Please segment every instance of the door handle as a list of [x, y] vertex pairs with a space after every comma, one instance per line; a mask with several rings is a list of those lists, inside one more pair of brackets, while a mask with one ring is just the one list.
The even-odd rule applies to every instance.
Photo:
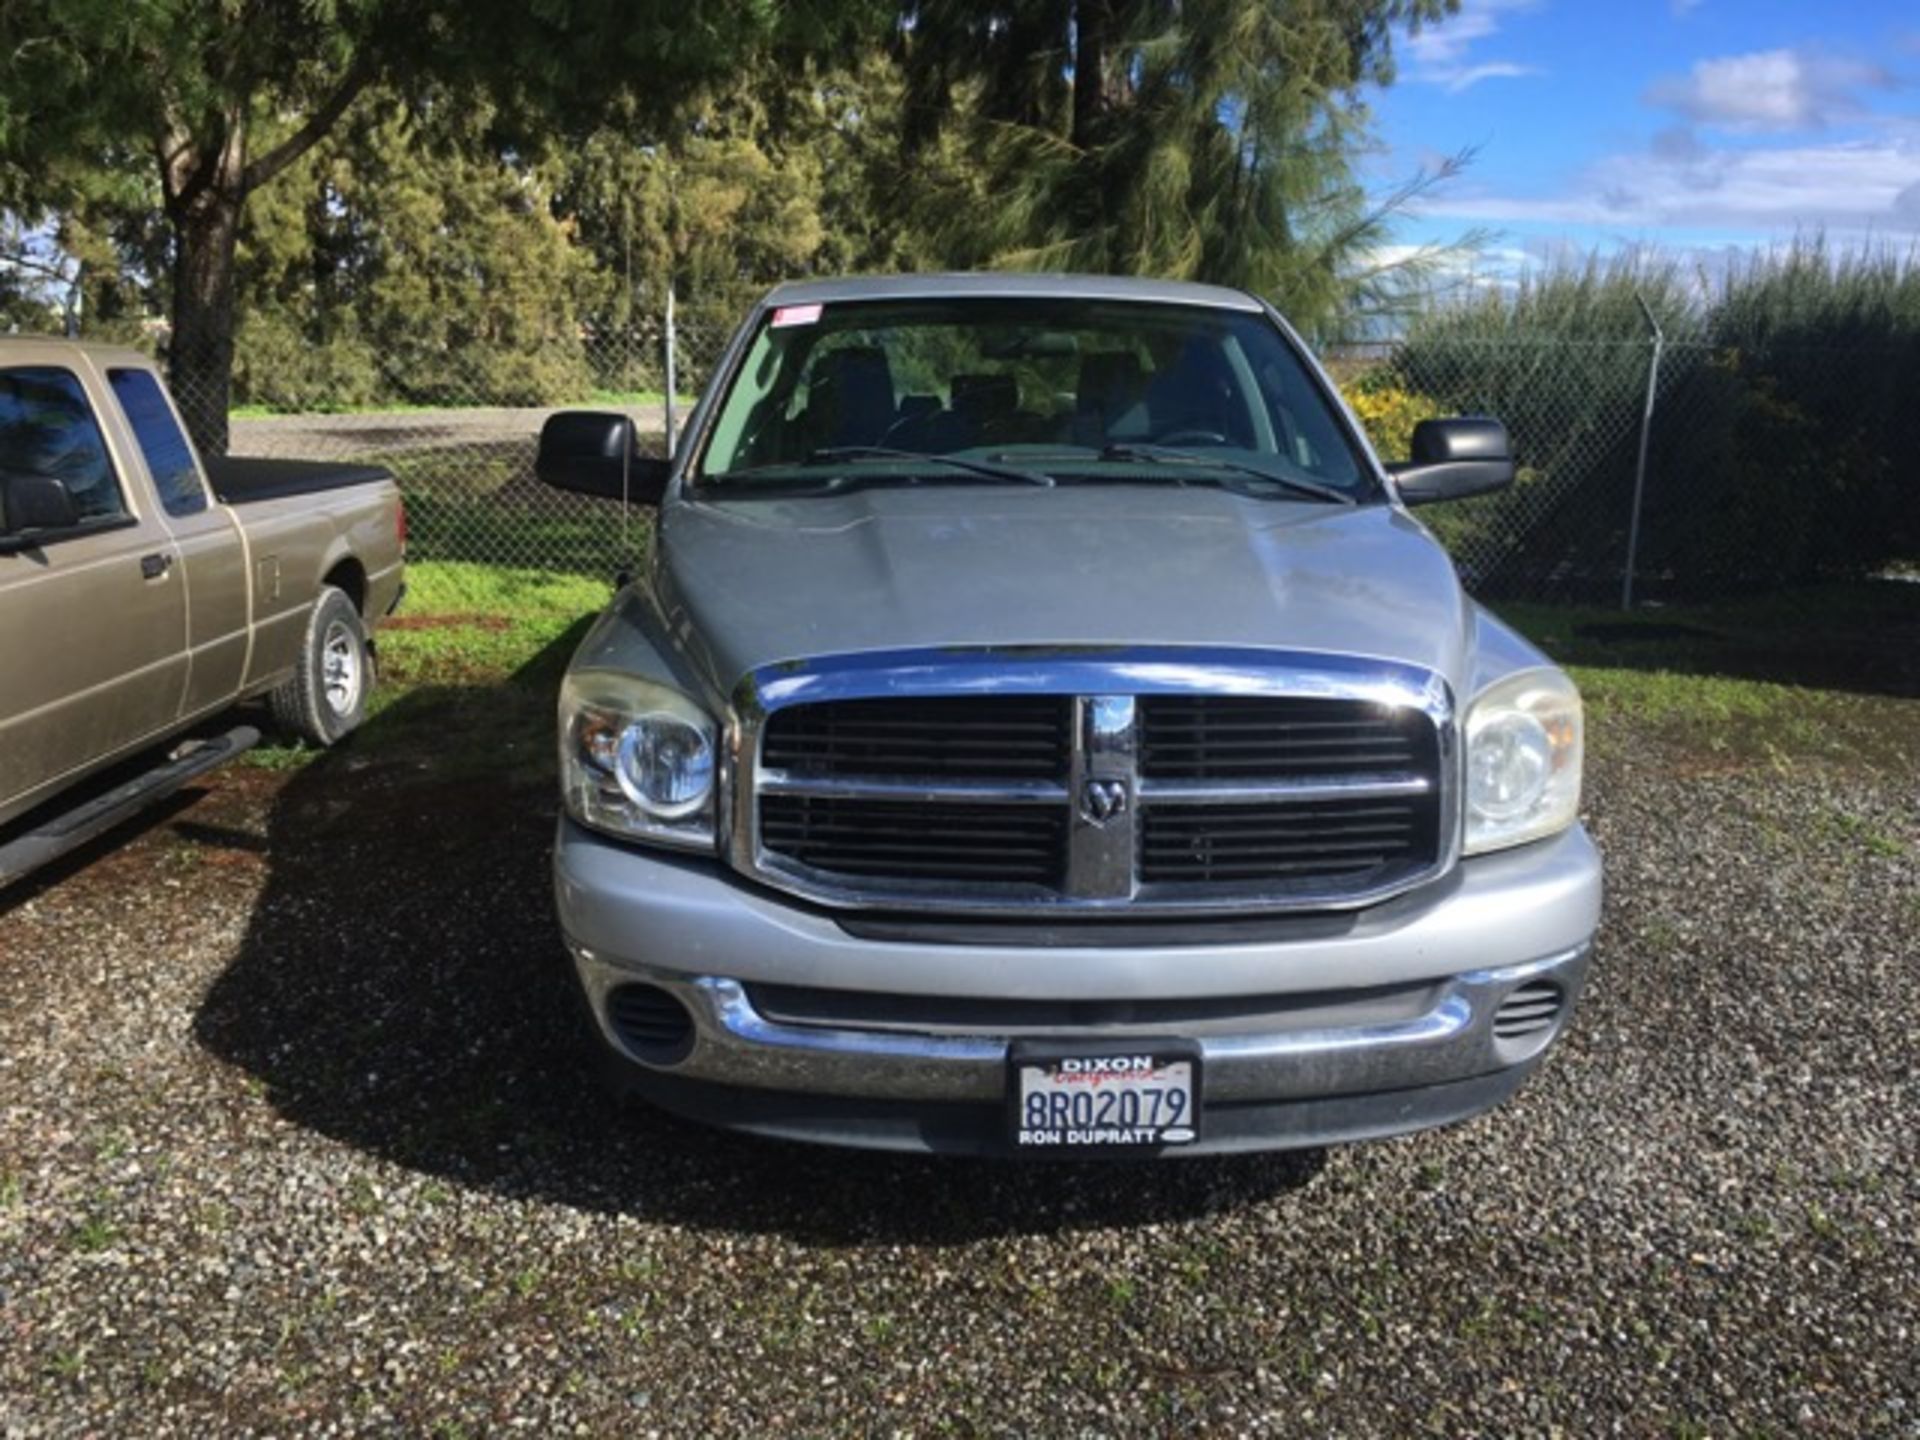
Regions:
[[158, 579], [169, 571], [173, 563], [172, 553], [152, 553], [141, 557], [140, 564], [142, 576], [147, 580]]

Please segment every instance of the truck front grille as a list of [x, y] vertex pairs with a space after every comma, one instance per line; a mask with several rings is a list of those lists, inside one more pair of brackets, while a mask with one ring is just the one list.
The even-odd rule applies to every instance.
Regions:
[[1434, 834], [1429, 799], [1419, 798], [1324, 803], [1214, 806], [1153, 805], [1142, 816], [1140, 875], [1144, 884], [1291, 881], [1306, 877], [1349, 879], [1375, 873], [1403, 860], [1418, 859]]
[[1423, 763], [1423, 748], [1431, 738], [1432, 727], [1423, 714], [1359, 701], [1300, 697], [1162, 696], [1145, 705], [1140, 772], [1146, 777], [1174, 779], [1263, 778], [1416, 769]]
[[981, 776], [1065, 781], [1068, 761], [1070, 698], [1046, 696], [880, 698], [809, 705], [781, 711], [768, 725], [762, 743], [762, 765], [800, 775], [866, 775], [924, 779]]
[[[1427, 715], [1417, 710], [1355, 700], [1286, 696], [1198, 696], [1157, 696], [1141, 703], [1140, 773], [1147, 782], [1335, 781], [1380, 776], [1435, 776], [1435, 731]], [[1438, 829], [1433, 790], [1421, 793], [1308, 800], [1286, 797], [1242, 803], [1185, 804], [1168, 800], [1143, 811], [1139, 873], [1143, 884], [1289, 883], [1311, 878], [1358, 882], [1402, 864], [1431, 861]]]
[[906, 804], [798, 794], [773, 794], [762, 797], [761, 838], [763, 846], [814, 870], [854, 878], [903, 878], [963, 883], [1056, 884], [1060, 877], [1066, 817], [1064, 807], [956, 803]]
[[[1318, 671], [1288, 694], [1289, 672], [1223, 672], [1220, 683], [1256, 693], [1214, 694], [1195, 689], [1210, 677], [1202, 666], [1099, 668], [1091, 662], [1073, 676], [1106, 683], [1068, 693], [965, 694], [964, 677], [949, 678], [944, 692], [917, 696], [889, 677], [886, 693], [768, 705], [746, 729], [735, 863], [772, 883], [831, 905], [883, 909], [1074, 912], [1297, 909], [1359, 905], [1437, 874], [1448, 858], [1452, 718], [1443, 688], [1429, 681], [1352, 686], [1362, 694], [1342, 694]], [[931, 667], [914, 666], [909, 680], [922, 680]]]

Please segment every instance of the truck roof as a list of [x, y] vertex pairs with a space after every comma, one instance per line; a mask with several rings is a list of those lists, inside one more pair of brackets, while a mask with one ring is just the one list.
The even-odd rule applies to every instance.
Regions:
[[967, 272], [868, 276], [792, 281], [774, 287], [765, 302], [778, 305], [885, 300], [921, 300], [955, 298], [1030, 298], [1112, 300], [1173, 304], [1259, 312], [1260, 302], [1247, 293], [1225, 287], [1139, 277], [1027, 272]]
[[54, 336], [0, 334], [0, 364], [70, 363], [74, 357], [85, 355], [96, 361], [151, 366], [154, 358], [125, 344], [77, 340]]

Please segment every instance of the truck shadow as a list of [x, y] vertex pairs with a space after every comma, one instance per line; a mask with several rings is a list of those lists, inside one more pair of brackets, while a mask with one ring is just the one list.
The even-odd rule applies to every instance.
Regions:
[[1645, 609], [1622, 615], [1602, 608], [1493, 603], [1491, 609], [1518, 626], [1560, 664], [1772, 683], [1870, 696], [1920, 697], [1920, 580], [1883, 578], [1834, 582], [1701, 604]]
[[1256, 1202], [1310, 1181], [1324, 1163], [1320, 1154], [1183, 1161], [1161, 1165], [1016, 1165], [837, 1152], [737, 1137], [605, 1098], [596, 1087], [572, 1008], [571, 979], [553, 915], [548, 868], [555, 811], [550, 760], [551, 694], [579, 633], [563, 637], [503, 686], [418, 688], [382, 712], [347, 746], [308, 765], [280, 789], [269, 816], [269, 874], [235, 958], [207, 991], [194, 1030], [205, 1049], [253, 1076], [286, 1119], [419, 1172], [501, 1193], [727, 1231], [775, 1232], [825, 1242], [960, 1243], [990, 1235], [1186, 1219]]

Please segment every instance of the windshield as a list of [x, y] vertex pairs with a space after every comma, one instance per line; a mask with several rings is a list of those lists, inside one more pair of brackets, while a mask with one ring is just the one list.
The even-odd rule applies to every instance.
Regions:
[[1276, 495], [1336, 491], [1339, 499], [1368, 497], [1375, 487], [1343, 423], [1286, 336], [1263, 314], [1144, 302], [968, 299], [791, 306], [772, 310], [751, 343], [716, 418], [694, 479], [717, 487], [820, 484], [824, 476], [891, 476], [946, 483], [989, 483], [996, 464], [1011, 478], [1173, 484], [1274, 478]]

